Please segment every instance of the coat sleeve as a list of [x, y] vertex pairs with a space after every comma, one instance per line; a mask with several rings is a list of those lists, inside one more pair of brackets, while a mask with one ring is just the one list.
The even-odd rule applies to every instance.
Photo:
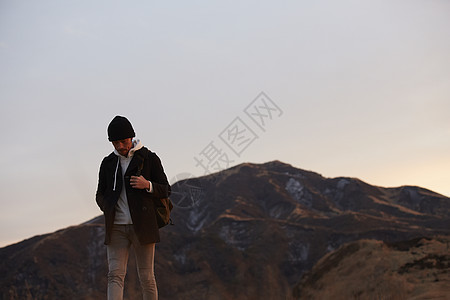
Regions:
[[105, 160], [103, 160], [100, 167], [96, 195], [96, 202], [99, 207], [103, 212], [105, 208], [104, 203], [104, 198], [106, 187], [106, 177], [105, 164]]
[[151, 158], [151, 177], [150, 181], [152, 182], [153, 192], [153, 196], [157, 198], [165, 198], [169, 197], [171, 190], [170, 186], [168, 182], [167, 177], [164, 171], [160, 158], [154, 153], [150, 153]]

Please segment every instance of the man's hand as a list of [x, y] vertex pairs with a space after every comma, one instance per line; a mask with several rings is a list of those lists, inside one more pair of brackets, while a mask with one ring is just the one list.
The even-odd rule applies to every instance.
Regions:
[[147, 180], [141, 175], [142, 176], [131, 176], [130, 180], [130, 184], [132, 188], [139, 189], [149, 189], [150, 187], [150, 182]]

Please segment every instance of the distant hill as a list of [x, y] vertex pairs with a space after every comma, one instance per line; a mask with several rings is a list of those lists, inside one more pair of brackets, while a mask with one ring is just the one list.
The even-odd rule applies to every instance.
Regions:
[[363, 240], [347, 244], [327, 255], [318, 262], [311, 271], [306, 274], [299, 285], [295, 288], [294, 293], [297, 299], [417, 299], [448, 299], [450, 294], [450, 237], [438, 237], [434, 239], [424, 238], [417, 238], [409, 241], [393, 243], [387, 243], [371, 240]]
[[[157, 245], [156, 260], [156, 275], [161, 299], [293, 299], [293, 289], [298, 297], [301, 285], [297, 285], [320, 259], [344, 244], [363, 239], [371, 239], [394, 243], [419, 237], [450, 236], [450, 198], [419, 187], [407, 186], [395, 188], [384, 188], [370, 185], [354, 178], [326, 178], [316, 173], [299, 169], [278, 161], [264, 164], [242, 164], [212, 175], [184, 180], [174, 184], [172, 199], [175, 205], [172, 218], [175, 224], [161, 230], [162, 242]], [[91, 221], [46, 235], [37, 236], [19, 243], [0, 249], [0, 299], [101, 299], [106, 293], [106, 253], [103, 241], [102, 216]], [[133, 260], [130, 261], [125, 294], [125, 299], [138, 299], [140, 293]]]

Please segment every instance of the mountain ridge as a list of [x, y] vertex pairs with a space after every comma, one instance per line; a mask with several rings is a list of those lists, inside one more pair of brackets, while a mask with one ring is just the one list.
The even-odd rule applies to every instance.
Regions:
[[[201, 299], [293, 299], [292, 292], [303, 276], [325, 255], [334, 251], [344, 244], [364, 239], [372, 239], [395, 242], [423, 236], [450, 235], [449, 224], [450, 201], [447, 197], [419, 187], [407, 186], [388, 188], [373, 186], [358, 179], [345, 177], [327, 178], [317, 173], [299, 169], [278, 160], [262, 164], [244, 163], [211, 175], [182, 180], [173, 184], [172, 200], [176, 206], [171, 216], [176, 226], [168, 226], [161, 230], [161, 242], [157, 246], [155, 268], [161, 299], [186, 299], [194, 297]], [[97, 299], [106, 294], [106, 256], [103, 241], [103, 218], [99, 216], [80, 224], [29, 239], [0, 249], [0, 295], [2, 299], [19, 299], [29, 297], [36, 299], [60, 298]], [[130, 260], [124, 299], [140, 298], [137, 275], [134, 271], [134, 261]]]

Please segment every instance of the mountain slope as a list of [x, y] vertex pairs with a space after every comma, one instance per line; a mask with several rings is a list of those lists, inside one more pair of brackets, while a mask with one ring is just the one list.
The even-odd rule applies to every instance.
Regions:
[[[172, 217], [176, 225], [161, 229], [161, 243], [157, 245], [155, 270], [161, 299], [291, 299], [293, 288], [321, 257], [346, 243], [363, 239], [374, 239], [393, 242], [424, 236], [449, 235], [450, 205], [449, 198], [418, 187], [385, 188], [373, 186], [353, 178], [325, 178], [316, 173], [295, 168], [287, 164], [275, 161], [263, 164], [242, 164], [212, 175], [184, 180], [174, 184], [172, 197], [175, 207]], [[2, 299], [25, 299], [31, 295], [33, 299], [56, 298], [97, 299], [106, 293], [106, 256], [103, 241], [102, 221], [100, 217], [86, 223], [0, 249], [0, 279]], [[126, 287], [126, 300], [139, 297], [139, 290], [133, 259], [130, 264]]]
[[380, 241], [365, 240], [349, 243], [322, 258], [311, 271], [305, 275], [300, 284], [295, 287], [294, 294], [298, 299], [445, 299], [450, 293], [450, 262], [449, 237], [439, 237], [434, 239], [426, 238], [419, 238], [400, 243], [384, 243]]

